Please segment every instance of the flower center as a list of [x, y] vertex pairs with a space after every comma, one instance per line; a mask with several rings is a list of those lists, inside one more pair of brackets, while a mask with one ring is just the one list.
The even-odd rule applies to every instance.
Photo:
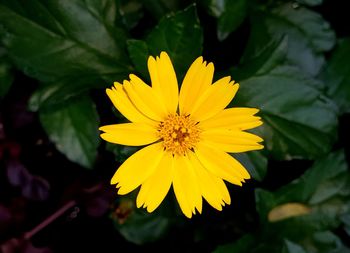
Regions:
[[163, 143], [165, 150], [171, 152], [172, 154], [183, 155], [189, 150], [194, 148], [199, 139], [200, 130], [196, 122], [192, 120], [189, 116], [180, 115], [176, 114], [172, 114], [167, 117], [164, 121], [160, 122], [158, 130], [160, 137], [163, 141]]

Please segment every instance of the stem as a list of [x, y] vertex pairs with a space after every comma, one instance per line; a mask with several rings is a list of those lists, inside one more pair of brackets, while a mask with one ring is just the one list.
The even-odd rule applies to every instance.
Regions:
[[28, 240], [51, 223], [61, 216], [68, 210], [77, 204], [75, 200], [72, 200], [68, 202], [63, 206], [35, 227], [31, 230], [29, 231], [24, 234], [24, 239], [27, 240]]

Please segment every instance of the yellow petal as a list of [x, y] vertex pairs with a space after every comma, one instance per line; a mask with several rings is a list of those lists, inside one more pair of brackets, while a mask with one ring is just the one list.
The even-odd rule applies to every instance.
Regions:
[[230, 82], [230, 77], [225, 77], [217, 81], [206, 90], [198, 100], [197, 104], [190, 109], [189, 114], [197, 121], [202, 121], [210, 118], [222, 111], [231, 101], [235, 95], [240, 85]]
[[124, 90], [122, 85], [116, 82], [114, 84], [115, 87], [112, 87], [112, 89], [106, 89], [106, 92], [112, 102], [118, 111], [122, 114], [129, 120], [132, 122], [152, 122], [152, 120], [140, 112], [130, 100]]
[[220, 178], [216, 176], [214, 178], [213, 176], [214, 183], [215, 181], [216, 186], [219, 190], [221, 194], [223, 201], [227, 204], [231, 204], [231, 199], [227, 188], [223, 180]]
[[236, 129], [245, 130], [249, 129], [254, 128], [262, 124], [261, 118], [253, 115], [260, 110], [253, 108], [229, 108], [220, 112], [216, 115], [204, 121], [200, 122], [200, 129], [219, 128]]
[[122, 123], [124, 124], [119, 124], [103, 126], [98, 129], [106, 133], [101, 134], [101, 138], [109, 142], [124, 145], [133, 146], [137, 146], [149, 144], [159, 140], [159, 136], [155, 127], [145, 123]]
[[151, 79], [152, 87], [157, 95], [158, 95], [162, 102], [165, 106], [168, 114], [173, 114], [177, 111], [178, 101], [178, 84], [176, 76], [171, 60], [166, 52], [161, 52], [160, 56], [155, 59], [151, 56], [149, 57], [148, 62], [148, 67]]
[[148, 117], [154, 120], [159, 121], [163, 120], [166, 115], [165, 111], [164, 111], [158, 98], [154, 93], [151, 87], [144, 83], [138, 78], [134, 75], [130, 75], [131, 82], [124, 80], [123, 87], [131, 101], [135, 106], [141, 112]]
[[221, 189], [219, 189], [216, 178], [217, 179], [218, 179], [216, 176], [207, 171], [198, 160], [198, 158], [191, 152], [189, 152], [189, 158], [193, 168], [197, 176], [198, 180], [198, 184], [202, 195], [207, 202], [216, 209], [221, 211], [223, 202], [222, 201], [223, 197], [221, 193]]
[[138, 151], [131, 156], [119, 167], [114, 175], [111, 180], [111, 184], [117, 184], [117, 187], [120, 187], [118, 193], [122, 195], [126, 194], [134, 190], [146, 180], [149, 176], [153, 174], [159, 163], [164, 154], [163, 149], [162, 143], [157, 143], [148, 146]]
[[244, 179], [249, 179], [250, 177], [249, 173], [246, 170], [240, 163], [231, 156], [225, 152], [209, 146], [202, 142], [196, 146], [195, 153], [199, 160], [208, 171], [217, 176], [233, 184], [239, 185], [241, 186]]
[[148, 212], [152, 212], [158, 207], [165, 197], [170, 189], [173, 177], [173, 162], [174, 158], [170, 153], [166, 153], [158, 165], [155, 171], [142, 185], [139, 193], [137, 199], [137, 206], [140, 207], [143, 205], [146, 207]]
[[213, 129], [208, 129], [202, 132], [201, 136], [207, 143], [211, 143], [211, 145], [216, 147], [226, 152], [230, 152], [234, 153], [239, 152], [244, 152], [254, 150], [262, 149], [264, 146], [258, 143], [263, 141], [263, 139], [256, 135], [239, 130], [234, 130], [219, 128]]
[[205, 61], [204, 63], [202, 57], [198, 57], [192, 64], [188, 70], [185, 76], [181, 86], [179, 100], [179, 110], [181, 115], [186, 115], [190, 112], [191, 108], [197, 104], [198, 100], [205, 91], [209, 88], [212, 83], [213, 76], [214, 72], [214, 66], [211, 62], [207, 66]]
[[202, 209], [202, 199], [198, 185], [198, 180], [191, 164], [186, 156], [175, 156], [174, 163], [174, 170], [173, 187], [177, 200], [182, 211], [188, 218], [192, 218], [192, 213], [195, 214], [195, 209], [197, 209], [200, 213]]

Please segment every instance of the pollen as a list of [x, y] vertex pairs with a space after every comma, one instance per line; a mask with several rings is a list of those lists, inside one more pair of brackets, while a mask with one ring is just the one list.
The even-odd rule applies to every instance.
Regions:
[[167, 117], [164, 121], [160, 122], [158, 129], [159, 135], [163, 142], [164, 148], [166, 151], [170, 152], [174, 155], [185, 155], [187, 151], [192, 150], [199, 141], [200, 137], [200, 129], [195, 121], [190, 118], [189, 115], [185, 116], [185, 115], [172, 114]]

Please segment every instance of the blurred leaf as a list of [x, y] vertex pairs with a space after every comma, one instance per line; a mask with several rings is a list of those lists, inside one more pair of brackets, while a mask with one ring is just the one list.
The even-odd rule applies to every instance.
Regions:
[[16, 187], [21, 186], [23, 187], [27, 185], [30, 181], [32, 176], [31, 175], [22, 163], [17, 160], [11, 160], [7, 162], [6, 170], [7, 174], [7, 178], [9, 182], [11, 185]]
[[328, 89], [327, 93], [334, 99], [340, 108], [341, 112], [350, 112], [350, 38], [347, 38], [340, 41], [336, 49], [333, 53], [328, 63], [325, 73], [323, 73], [324, 78]]
[[[246, 16], [246, 0], [235, 0], [237, 1], [224, 0], [224, 7], [218, 18], [217, 31], [217, 35], [219, 39], [220, 40], [224, 40], [228, 35], [239, 27], [244, 20]], [[222, 5], [221, 1], [214, 1], [220, 5]]]
[[284, 248], [282, 253], [307, 253], [301, 246], [293, 242], [288, 240], [287, 238], [284, 242], [285, 244], [285, 248]]
[[349, 237], [350, 235], [350, 213], [348, 213], [346, 214], [341, 217], [341, 221], [344, 223], [344, 228], [346, 232], [348, 235]]
[[299, 3], [311, 6], [315, 6], [320, 5], [323, 3], [323, 0], [297, 0], [298, 3], [299, 1]]
[[122, 197], [119, 207], [117, 209], [117, 216], [113, 217], [114, 224], [116, 228], [127, 240], [136, 244], [143, 244], [156, 241], [160, 239], [168, 230], [170, 223], [169, 218], [162, 216], [159, 210], [158, 210], [153, 213], [148, 213], [141, 209], [137, 209], [134, 205], [132, 201]]
[[302, 73], [298, 68], [288, 65], [284, 62], [283, 55], [288, 48], [287, 40], [283, 39], [272, 51], [269, 46], [259, 54], [256, 58], [246, 62], [231, 75], [240, 80], [241, 87], [233, 103], [261, 109], [260, 115], [265, 123], [254, 131], [264, 137], [266, 147], [276, 159], [289, 159], [293, 157], [314, 158], [319, 156], [329, 151], [334, 141], [337, 124], [337, 111], [335, 106], [332, 101], [323, 95], [319, 90], [322, 85], [320, 82]]
[[50, 185], [49, 184], [44, 178], [37, 176], [33, 176], [28, 184], [22, 186], [22, 195], [28, 199], [39, 201], [41, 201], [46, 200], [49, 196]]
[[143, 16], [143, 10], [142, 8], [143, 6], [141, 2], [137, 0], [117, 0], [118, 6], [118, 11], [121, 17], [122, 21], [122, 22], [129, 30], [135, 27]]
[[75, 86], [76, 83], [82, 83], [83, 78], [85, 85], [85, 90], [89, 87], [105, 87], [105, 84], [95, 83], [96, 79], [101, 78], [106, 82], [110, 83], [114, 80], [124, 78], [130, 70], [129, 63], [125, 48], [126, 35], [124, 31], [114, 25], [115, 15], [115, 0], [96, 1], [70, 0], [54, 1], [38, 0], [30, 1], [8, 0], [0, 0], [0, 21], [2, 25], [0, 31], [0, 39], [7, 51], [9, 56], [16, 66], [28, 75], [48, 84], [52, 83], [63, 82], [65, 86], [71, 86], [70, 90], [81, 89], [82, 85]]
[[244, 153], [240, 153], [234, 154], [234, 157], [239, 160], [248, 171], [251, 176], [256, 180], [261, 181], [263, 180], [266, 174], [267, 170], [267, 159], [261, 152], [257, 151], [251, 151], [253, 152]]
[[11, 70], [11, 65], [8, 61], [7, 56], [6, 58], [5, 53], [1, 47], [0, 49], [0, 98], [4, 97], [5, 95], [9, 89], [13, 81], [13, 76]]
[[250, 52], [258, 51], [262, 48], [271, 40], [279, 39], [284, 36], [288, 36], [287, 58], [292, 64], [298, 66], [306, 73], [315, 76], [319, 73], [325, 62], [323, 53], [331, 49], [335, 43], [335, 34], [328, 24], [319, 14], [304, 7], [293, 8], [293, 3], [288, 3], [273, 9], [268, 8], [264, 11], [255, 11], [250, 15], [252, 24], [252, 33], [247, 50]]
[[129, 42], [129, 53], [134, 63], [137, 61], [140, 63], [134, 64], [140, 73], [146, 73], [147, 61], [144, 60], [145, 56], [150, 54], [154, 56], [159, 55], [161, 51], [166, 51], [172, 60], [179, 80], [183, 77], [188, 68], [195, 58], [201, 54], [202, 49], [203, 35], [196, 12], [196, 7], [193, 5], [182, 11], [180, 11], [173, 15], [170, 15], [162, 18], [158, 25], [152, 30], [145, 40], [146, 44], [142, 42], [133, 41]]
[[99, 144], [99, 138], [98, 131], [99, 121], [97, 112], [94, 104], [88, 97], [82, 97], [78, 100], [65, 105], [64, 107], [58, 108], [52, 111], [40, 111], [40, 120], [51, 141], [55, 143], [57, 149], [64, 154], [72, 161], [77, 163], [87, 168], [92, 168], [97, 154], [97, 148]]

